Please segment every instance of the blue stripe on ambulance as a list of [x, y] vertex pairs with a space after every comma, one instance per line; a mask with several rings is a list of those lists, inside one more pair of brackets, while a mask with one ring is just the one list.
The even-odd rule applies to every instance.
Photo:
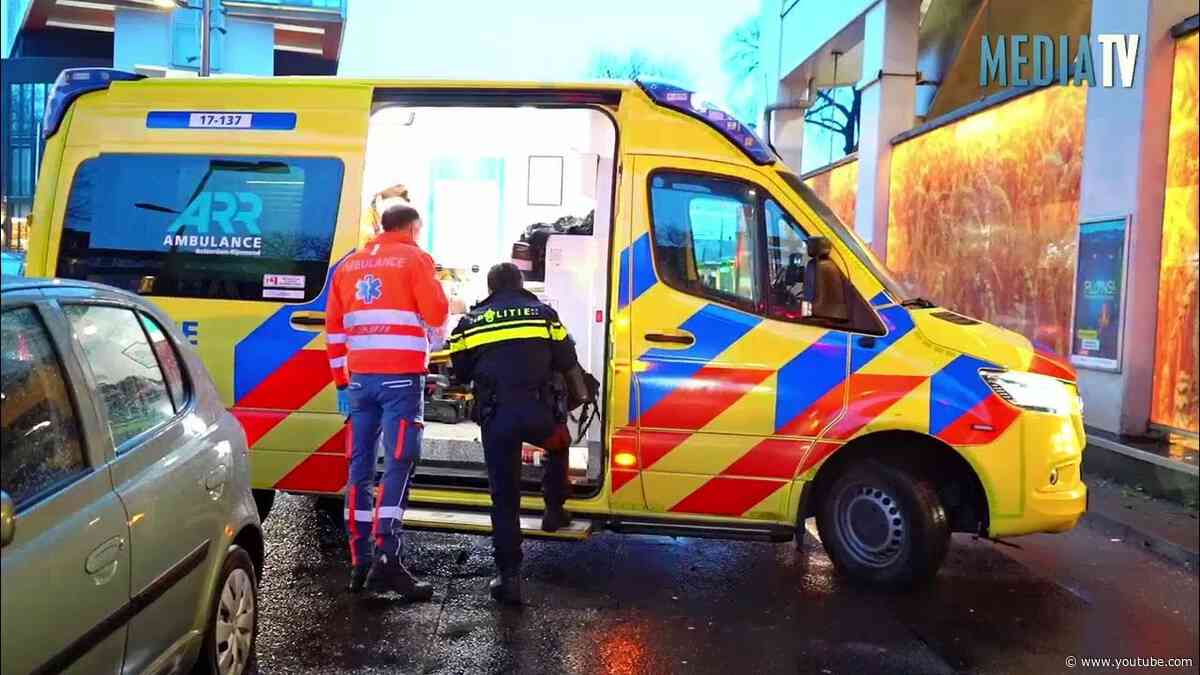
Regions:
[[276, 370], [282, 366], [315, 337], [312, 332], [295, 330], [290, 323], [291, 315], [297, 311], [324, 311], [333, 273], [344, 257], [328, 269], [321, 294], [307, 303], [282, 306], [234, 346], [234, 401], [239, 401], [247, 394], [252, 391]]

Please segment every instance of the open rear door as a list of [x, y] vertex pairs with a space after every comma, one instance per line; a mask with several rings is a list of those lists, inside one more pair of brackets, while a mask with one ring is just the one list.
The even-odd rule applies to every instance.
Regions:
[[[555, 310], [575, 341], [581, 365], [605, 380], [608, 315], [609, 256], [617, 135], [615, 115], [622, 94], [618, 88], [434, 87], [425, 86], [376, 89], [368, 137], [363, 199], [374, 204], [376, 195], [403, 191], [424, 222], [417, 242], [438, 264], [438, 277], [452, 305], [446, 329], [451, 330], [468, 308], [487, 297], [486, 276], [490, 266], [514, 259], [514, 249], [531, 252], [524, 287]], [[416, 472], [414, 501], [446, 500], [446, 489], [487, 487], [480, 428], [469, 419], [470, 391], [454, 382], [447, 356], [435, 352], [430, 364], [421, 461]], [[571, 477], [576, 497], [595, 496], [605, 479], [601, 423], [568, 425], [577, 441], [571, 451]], [[528, 446], [522, 484], [531, 494], [540, 491], [541, 473], [540, 450]]]

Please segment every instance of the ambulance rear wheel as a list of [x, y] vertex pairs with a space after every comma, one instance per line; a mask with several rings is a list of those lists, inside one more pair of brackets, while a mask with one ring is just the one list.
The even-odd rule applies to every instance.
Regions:
[[817, 523], [822, 542], [836, 568], [852, 580], [876, 587], [895, 589], [909, 587], [933, 579], [942, 563], [949, 545], [950, 533], [948, 518], [936, 492], [928, 481], [905, 470], [882, 462], [867, 460], [847, 466], [823, 492], [823, 498], [818, 506]]

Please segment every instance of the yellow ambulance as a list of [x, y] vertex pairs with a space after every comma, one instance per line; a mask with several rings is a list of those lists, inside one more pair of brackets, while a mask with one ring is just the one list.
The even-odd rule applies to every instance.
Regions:
[[[106, 68], [64, 71], [46, 107], [45, 152], [34, 210], [28, 273], [108, 283], [150, 297], [178, 322], [211, 372], [252, 447], [253, 480], [265, 512], [276, 491], [337, 495], [346, 483], [345, 435], [324, 350], [323, 313], [331, 273], [347, 253], [371, 237], [374, 196], [402, 184], [426, 222], [420, 243], [437, 261], [457, 312], [483, 297], [482, 275], [520, 245], [534, 253], [527, 286], [557, 309], [578, 345], [581, 363], [603, 383], [597, 420], [572, 420], [573, 527], [552, 536], [580, 539], [598, 531], [801, 541], [810, 516], [835, 566], [854, 579], [881, 585], [904, 585], [936, 574], [954, 531], [993, 537], [1068, 530], [1084, 513], [1087, 492], [1079, 474], [1085, 430], [1073, 369], [1023, 337], [913, 297], [772, 151], [742, 124], [683, 89], [658, 82], [562, 84], [326, 79], [150, 79]], [[477, 426], [440, 407], [436, 421], [428, 412], [423, 452], [405, 521], [409, 527], [487, 532], [489, 499]], [[523, 472], [526, 533], [538, 536], [540, 454], [531, 448]], [[429, 403], [470, 402], [437, 374], [429, 376]]]

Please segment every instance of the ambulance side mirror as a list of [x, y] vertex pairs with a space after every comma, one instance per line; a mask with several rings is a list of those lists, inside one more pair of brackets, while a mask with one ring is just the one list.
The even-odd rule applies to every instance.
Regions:
[[831, 258], [832, 246], [826, 237], [813, 236], [806, 240], [808, 259], [804, 274], [804, 296], [803, 315], [808, 318], [834, 322], [846, 322], [849, 318], [847, 299], [847, 281]]

